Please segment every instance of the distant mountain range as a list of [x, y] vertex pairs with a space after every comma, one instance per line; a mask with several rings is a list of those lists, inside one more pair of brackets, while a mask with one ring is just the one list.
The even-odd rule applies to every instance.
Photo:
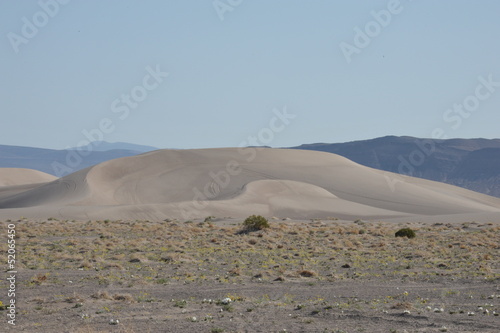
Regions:
[[[386, 136], [380, 138], [342, 143], [321, 143], [309, 144], [287, 148], [329, 152], [343, 156], [359, 164], [378, 169], [431, 180], [447, 183], [494, 196], [500, 197], [500, 139], [458, 139], [436, 140], [407, 137]], [[67, 150], [56, 150], [0, 145], [0, 167], [25, 168], [34, 169], [58, 176], [63, 176], [75, 171], [109, 160], [124, 157], [131, 156], [158, 149], [154, 147], [122, 143], [94, 142], [91, 147], [80, 147]]]
[[411, 137], [388, 136], [375, 139], [331, 144], [326, 143], [306, 144], [291, 149], [299, 149], [321, 151], [333, 153], [343, 156], [357, 163], [374, 168], [406, 175], [447, 183], [490, 195], [500, 197], [500, 139], [456, 139], [440, 140], [422, 139]]
[[113, 159], [137, 155], [149, 151], [158, 149], [153, 147], [122, 143], [95, 142], [87, 146], [71, 148], [67, 150], [57, 150], [27, 147], [0, 145], [0, 167], [5, 168], [24, 168], [37, 170], [60, 177], [85, 168]]
[[141, 145], [122, 142], [118, 142], [112, 143], [104, 141], [95, 141], [86, 146], [80, 147], [71, 148], [74, 149], [84, 149], [90, 147], [94, 151], [124, 150], [133, 151], [142, 153], [152, 151], [160, 149], [152, 146]]

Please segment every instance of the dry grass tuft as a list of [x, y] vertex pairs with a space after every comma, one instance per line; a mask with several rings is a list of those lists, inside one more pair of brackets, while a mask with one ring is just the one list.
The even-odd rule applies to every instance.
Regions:
[[399, 302], [390, 307], [392, 308], [391, 309], [405, 310], [409, 310], [413, 309], [413, 305], [409, 302]]
[[31, 278], [31, 282], [37, 285], [41, 285], [42, 283], [46, 282], [48, 277], [48, 273], [42, 274], [40, 273]]
[[108, 291], [102, 291], [100, 290], [97, 292], [90, 296], [95, 299], [99, 299], [112, 300], [113, 298], [109, 293]]
[[69, 297], [68, 297], [64, 300], [68, 303], [80, 303], [84, 301], [84, 297], [76, 293], [73, 293], [73, 295]]
[[129, 303], [131, 303], [135, 302], [135, 300], [133, 296], [129, 294], [115, 294], [114, 296], [113, 294], [113, 299], [119, 301], [125, 301]]
[[313, 271], [309, 270], [302, 270], [298, 272], [299, 275], [303, 277], [313, 277], [317, 276], [317, 273]]

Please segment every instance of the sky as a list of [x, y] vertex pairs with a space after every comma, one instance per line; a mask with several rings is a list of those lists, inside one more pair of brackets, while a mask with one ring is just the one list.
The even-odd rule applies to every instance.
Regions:
[[78, 146], [93, 140], [134, 143], [164, 148], [206, 148], [257, 145], [289, 147], [307, 143], [355, 141], [390, 135], [403, 135], [431, 138], [499, 138], [500, 110], [500, 2], [496, 0], [400, 0], [377, 1], [291, 0], [71, 0], [1, 0], [0, 5], [0, 144], [59, 149]]

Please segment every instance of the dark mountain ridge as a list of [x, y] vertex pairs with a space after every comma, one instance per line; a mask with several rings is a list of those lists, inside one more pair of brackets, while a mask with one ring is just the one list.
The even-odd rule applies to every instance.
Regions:
[[296, 149], [316, 150], [338, 154], [363, 165], [378, 169], [421, 178], [452, 184], [494, 196], [500, 197], [500, 139], [452, 139], [442, 140], [426, 139], [404, 136], [400, 137], [394, 136], [387, 136], [375, 139], [331, 144], [326, 143], [308, 144], [291, 148]]

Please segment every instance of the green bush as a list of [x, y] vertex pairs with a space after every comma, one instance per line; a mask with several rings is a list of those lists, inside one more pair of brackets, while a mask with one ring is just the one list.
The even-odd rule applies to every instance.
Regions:
[[245, 230], [249, 231], [253, 231], [262, 230], [266, 228], [269, 228], [270, 226], [267, 219], [259, 215], [252, 215], [245, 219], [243, 223]]
[[412, 238], [416, 237], [416, 235], [415, 231], [409, 228], [405, 228], [398, 230], [395, 234], [396, 237], [403, 237]]

